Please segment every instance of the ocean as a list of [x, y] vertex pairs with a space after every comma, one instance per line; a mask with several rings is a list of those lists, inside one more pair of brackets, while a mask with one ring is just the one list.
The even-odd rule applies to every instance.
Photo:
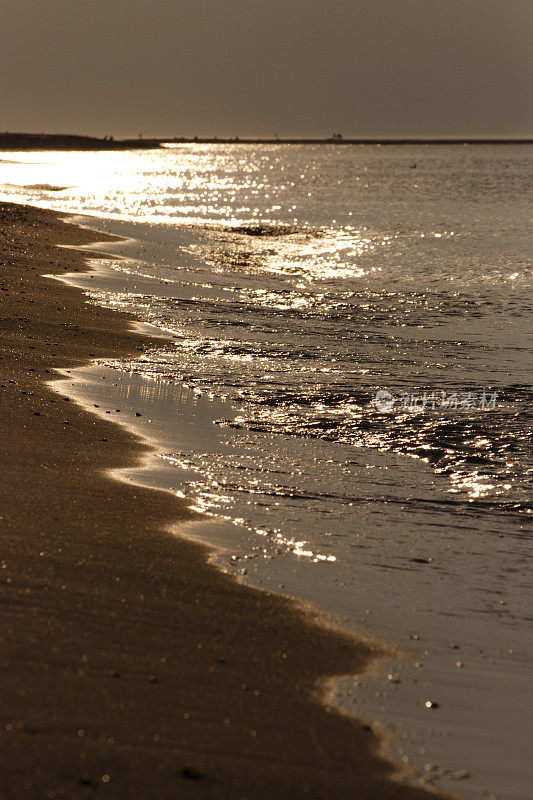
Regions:
[[434, 784], [465, 797], [526, 798], [531, 780], [526, 706], [531, 655], [532, 423], [531, 274], [528, 267], [530, 158], [528, 145], [409, 146], [261, 145], [175, 145], [152, 151], [7, 153], [0, 163], [0, 198], [74, 213], [81, 224], [125, 237], [126, 241], [91, 247], [94, 273], [68, 277], [96, 302], [135, 313], [143, 330], [160, 333], [162, 346], [134, 361], [98, 363], [63, 375], [61, 390], [136, 430], [154, 444], [154, 457], [122, 477], [175, 491], [205, 513], [205, 520], [187, 532], [217, 547], [213, 560], [240, 580], [311, 603], [357, 634], [391, 645], [391, 656], [370, 675], [337, 680], [331, 696], [342, 708], [379, 726], [387, 736], [391, 755], [412, 769], [412, 781]]

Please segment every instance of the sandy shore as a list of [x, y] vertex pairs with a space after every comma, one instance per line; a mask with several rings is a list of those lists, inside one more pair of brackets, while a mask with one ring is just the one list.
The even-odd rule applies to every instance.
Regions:
[[0, 798], [84, 798], [98, 794], [118, 798], [308, 798], [426, 798], [426, 792], [391, 782], [392, 766], [376, 754], [380, 742], [366, 726], [321, 705], [319, 688], [330, 675], [360, 672], [374, 655], [365, 644], [316, 624], [311, 615], [287, 600], [242, 586], [207, 563], [206, 548], [168, 533], [170, 523], [193, 516], [181, 502], [167, 493], [135, 487], [106, 478], [104, 470], [135, 464], [144, 449], [125, 429], [98, 419], [46, 387], [54, 368], [68, 369], [97, 357], [118, 357], [148, 348], [153, 342], [127, 331], [128, 316], [88, 305], [81, 291], [41, 275], [86, 269], [82, 252], [57, 248], [56, 244], [88, 244], [93, 234], [63, 222], [52, 212], [0, 203], [2, 274], [0, 278], [0, 447], [2, 468], [0, 516], [1, 721]]

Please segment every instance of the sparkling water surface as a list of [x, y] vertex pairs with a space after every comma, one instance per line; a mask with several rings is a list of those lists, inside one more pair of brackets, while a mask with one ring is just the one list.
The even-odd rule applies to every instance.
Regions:
[[[253, 583], [321, 604], [358, 630], [396, 644], [412, 656], [383, 668], [379, 676], [339, 682], [338, 703], [387, 727], [393, 738], [392, 752], [416, 769], [415, 780], [433, 782], [466, 796], [527, 797], [528, 767], [524, 742], [527, 717], [523, 702], [531, 640], [530, 576], [527, 569], [531, 531], [531, 284], [527, 266], [529, 149], [523, 146], [387, 147], [192, 145], [147, 152], [9, 154], [11, 164], [0, 162], [2, 197], [97, 217], [92, 224], [134, 239], [109, 248], [121, 256], [99, 264], [97, 274], [74, 279], [100, 302], [135, 312], [140, 319], [162, 328], [168, 338], [158, 350], [130, 363], [111, 363], [78, 375], [85, 395], [121, 408], [129, 422], [157, 442], [158, 462], [144, 477], [192, 498], [196, 506], [234, 526], [222, 529], [230, 548], [218, 562]], [[383, 388], [398, 398], [390, 411], [379, 410], [373, 398]], [[437, 397], [435, 404], [404, 408], [400, 396]], [[459, 408], [438, 407], [442, 394], [459, 396]], [[495, 408], [479, 408], [483, 391], [495, 397]]]

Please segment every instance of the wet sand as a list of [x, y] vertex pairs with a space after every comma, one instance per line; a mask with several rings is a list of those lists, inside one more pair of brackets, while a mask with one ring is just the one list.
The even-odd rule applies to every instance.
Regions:
[[62, 222], [57, 213], [0, 203], [2, 274], [0, 281], [0, 447], [2, 466], [0, 517], [1, 721], [0, 798], [19, 799], [104, 796], [119, 798], [337, 798], [426, 798], [427, 792], [392, 782], [393, 766], [378, 755], [379, 739], [363, 724], [342, 715], [320, 702], [329, 676], [361, 672], [378, 654], [366, 644], [318, 624], [313, 613], [283, 598], [242, 586], [207, 562], [207, 548], [170, 532], [170, 525], [194, 519], [195, 514], [171, 494], [111, 480], [104, 471], [136, 464], [147, 448], [120, 426], [98, 418], [46, 387], [54, 368], [68, 369], [89, 362], [92, 357], [121, 357], [147, 349], [156, 343], [127, 330], [129, 316], [89, 305], [81, 291], [42, 275], [85, 270], [86, 253], [60, 248], [56, 244], [88, 244], [95, 234]]

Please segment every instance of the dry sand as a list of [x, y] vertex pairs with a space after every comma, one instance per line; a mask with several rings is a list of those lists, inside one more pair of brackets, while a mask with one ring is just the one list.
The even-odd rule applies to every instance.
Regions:
[[379, 742], [369, 728], [322, 705], [317, 688], [331, 675], [360, 672], [373, 656], [367, 645], [314, 623], [312, 615], [285, 599], [244, 587], [208, 564], [206, 548], [168, 532], [169, 523], [194, 516], [171, 494], [122, 484], [106, 476], [104, 470], [135, 464], [145, 447], [119, 426], [101, 420], [47, 388], [53, 370], [87, 363], [93, 357], [118, 357], [150, 347], [154, 342], [127, 331], [129, 316], [89, 305], [81, 291], [41, 275], [86, 269], [83, 252], [57, 248], [55, 244], [87, 244], [95, 235], [61, 221], [54, 212], [0, 203], [0, 406], [0, 555], [1, 687], [0, 732], [0, 798], [13, 799], [110, 797], [141, 800], [175, 798], [336, 798], [428, 798], [424, 791], [391, 782], [392, 766], [376, 754]]

